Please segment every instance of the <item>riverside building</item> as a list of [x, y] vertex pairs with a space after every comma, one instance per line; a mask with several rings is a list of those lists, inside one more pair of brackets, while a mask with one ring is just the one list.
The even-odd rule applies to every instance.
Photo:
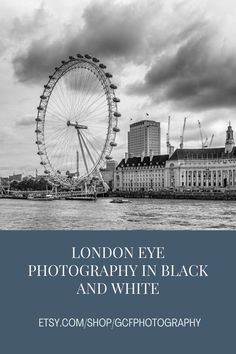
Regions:
[[162, 189], [184, 190], [188, 189], [195, 190], [201, 190], [208, 189], [215, 190], [223, 188], [236, 189], [236, 148], [234, 145], [233, 131], [230, 122], [226, 132], [226, 139], [224, 147], [216, 148], [192, 149], [176, 149], [172, 155], [154, 155], [152, 151], [148, 156], [141, 155], [141, 157], [128, 157], [128, 153], [121, 161], [116, 169], [114, 184], [114, 189], [122, 191], [158, 191]]
[[166, 163], [165, 174], [165, 186], [172, 188], [208, 189], [229, 188], [236, 187], [236, 148], [234, 145], [233, 131], [230, 122], [226, 134], [225, 147], [217, 148], [193, 149], [177, 149]]
[[151, 152], [150, 156], [144, 156], [144, 154], [140, 157], [128, 157], [128, 153], [121, 161], [117, 167], [115, 176], [114, 185], [114, 190], [125, 191], [157, 191], [164, 188], [165, 182], [165, 168], [166, 162], [170, 156], [166, 155], [154, 155]]

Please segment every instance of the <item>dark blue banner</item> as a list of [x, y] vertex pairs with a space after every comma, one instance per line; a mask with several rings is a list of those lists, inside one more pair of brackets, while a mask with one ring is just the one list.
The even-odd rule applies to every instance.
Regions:
[[234, 349], [236, 299], [235, 276], [235, 257], [236, 241], [235, 232], [174, 231], [75, 231], [71, 232], [61, 231], [31, 231], [5, 232], [0, 232], [1, 258], [1, 353], [12, 353], [39, 354], [46, 353], [140, 353], [179, 353], [183, 354], [206, 353], [231, 353]]

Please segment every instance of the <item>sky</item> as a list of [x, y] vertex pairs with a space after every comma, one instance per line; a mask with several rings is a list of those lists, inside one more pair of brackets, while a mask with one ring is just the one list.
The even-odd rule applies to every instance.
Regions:
[[54, 68], [70, 55], [89, 53], [102, 61], [113, 75], [113, 82], [118, 85], [117, 95], [120, 99], [119, 110], [122, 115], [119, 124], [121, 130], [116, 141], [118, 145], [111, 154], [118, 162], [127, 150], [127, 133], [130, 123], [147, 118], [161, 122], [161, 153], [166, 153], [167, 116], [171, 116], [170, 141], [175, 148], [179, 147], [184, 118], [187, 117], [184, 139], [184, 148], [200, 148], [201, 144], [198, 124], [200, 120], [204, 137], [210, 138], [214, 134], [212, 146], [219, 147], [225, 144], [225, 132], [230, 120], [234, 130], [236, 127], [235, 115], [236, 111], [236, 2], [232, 0], [100, 0], [46, 0], [1, 0], [0, 55], [0, 176], [6, 176], [13, 173], [33, 174], [36, 168], [41, 172], [35, 141], [35, 119], [37, 115], [37, 108], [43, 88]]

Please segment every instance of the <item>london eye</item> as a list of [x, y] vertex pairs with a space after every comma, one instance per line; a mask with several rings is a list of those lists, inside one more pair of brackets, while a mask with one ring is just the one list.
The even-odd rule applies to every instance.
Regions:
[[43, 167], [50, 180], [63, 186], [78, 186], [92, 179], [101, 179], [100, 168], [104, 167], [105, 161], [112, 158], [111, 153], [113, 148], [117, 145], [115, 141], [116, 135], [119, 131], [118, 124], [118, 119], [121, 115], [118, 111], [119, 98], [115, 94], [117, 87], [112, 81], [112, 74], [107, 71], [105, 66], [97, 58], [86, 55], [77, 54], [77, 56], [70, 56], [67, 60], [63, 60], [60, 66], [56, 67], [46, 84], [40, 99], [36, 121], [36, 135], [37, 153], [40, 157], [40, 163]]

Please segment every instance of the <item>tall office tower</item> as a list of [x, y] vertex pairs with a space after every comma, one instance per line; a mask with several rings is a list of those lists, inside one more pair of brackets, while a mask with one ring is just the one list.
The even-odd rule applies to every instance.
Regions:
[[146, 157], [151, 153], [154, 155], [160, 155], [161, 151], [160, 152], [161, 140], [161, 135], [160, 122], [153, 121], [149, 120], [141, 120], [143, 121], [136, 122], [130, 125], [130, 130], [128, 133], [128, 152], [129, 156], [141, 156], [143, 153]]

